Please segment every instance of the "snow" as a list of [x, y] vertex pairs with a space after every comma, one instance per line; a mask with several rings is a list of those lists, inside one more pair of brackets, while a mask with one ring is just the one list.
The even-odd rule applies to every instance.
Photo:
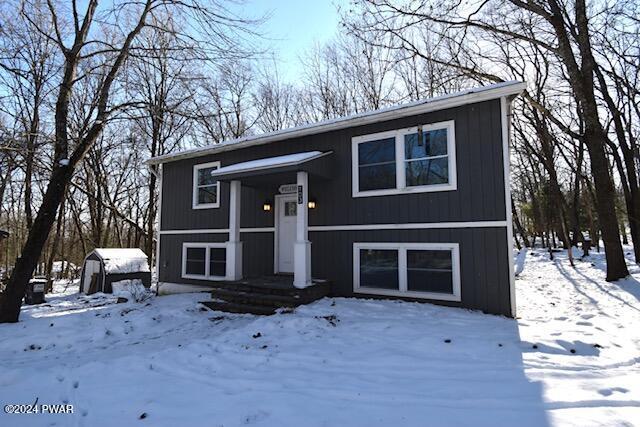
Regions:
[[63, 273], [65, 269], [67, 269], [72, 272], [78, 268], [74, 264], [68, 261], [54, 261], [52, 264], [52, 268], [51, 272], [54, 273], [58, 274]]
[[523, 248], [519, 250], [515, 259], [515, 265], [514, 272], [515, 276], [519, 276], [523, 271], [524, 270], [525, 262], [528, 251], [527, 247], [523, 247]]
[[94, 251], [103, 259], [106, 273], [118, 274], [140, 272], [148, 272], [150, 271], [146, 254], [141, 250], [137, 248], [96, 248]]
[[596, 254], [571, 269], [564, 253], [556, 253], [553, 262], [542, 249], [528, 252], [522, 273], [516, 278], [519, 318], [514, 320], [467, 310], [396, 301], [329, 298], [299, 308], [293, 313], [262, 317], [206, 311], [197, 303], [210, 297], [206, 294], [183, 294], [151, 298], [141, 303], [116, 304], [116, 295], [77, 295], [77, 284], [64, 289], [59, 281], [43, 306], [24, 306], [20, 324], [0, 324], [0, 403], [33, 403], [74, 404], [74, 415], [15, 415], [0, 413], [0, 425], [38, 426], [53, 423], [60, 425], [99, 426], [146, 424], [157, 426], [430, 426], [631, 426], [640, 424], [640, 268], [630, 265], [633, 277], [612, 284], [604, 281], [603, 254]]
[[272, 168], [295, 165], [320, 157], [328, 153], [323, 153], [319, 151], [311, 151], [273, 157], [260, 159], [233, 164], [228, 166], [222, 167], [211, 172], [212, 177], [235, 173]]
[[132, 301], [141, 302], [146, 300], [152, 296], [151, 291], [145, 288], [141, 279], [126, 279], [112, 283], [112, 294], [117, 297], [125, 298]]
[[58, 160], [60, 161], [58, 162], [60, 166], [68, 166], [70, 162], [70, 160], [65, 158], [65, 159]]

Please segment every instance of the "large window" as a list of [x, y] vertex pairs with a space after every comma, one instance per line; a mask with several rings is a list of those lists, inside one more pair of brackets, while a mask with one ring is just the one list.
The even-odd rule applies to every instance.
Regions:
[[454, 122], [449, 121], [411, 128], [366, 135], [353, 138], [353, 196], [358, 197], [396, 194], [411, 192], [443, 191], [456, 189], [455, 145]]
[[187, 278], [209, 280], [220, 280], [226, 277], [226, 243], [183, 243], [182, 266], [182, 277]]
[[219, 198], [220, 186], [218, 181], [211, 176], [211, 172], [212, 172], [220, 167], [220, 162], [210, 162], [210, 163], [195, 165], [193, 172], [193, 203], [192, 208], [197, 209], [215, 208], [219, 207]]
[[452, 243], [354, 243], [354, 292], [373, 294], [403, 296], [453, 301], [460, 301], [459, 250], [458, 244]]

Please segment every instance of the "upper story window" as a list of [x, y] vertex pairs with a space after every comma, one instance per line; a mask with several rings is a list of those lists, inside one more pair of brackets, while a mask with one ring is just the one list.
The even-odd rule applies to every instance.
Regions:
[[211, 162], [209, 163], [195, 165], [193, 171], [193, 209], [218, 208], [220, 204], [219, 203], [220, 183], [211, 176], [211, 172], [219, 168], [220, 166], [220, 162]]
[[447, 191], [456, 189], [456, 174], [454, 121], [447, 121], [406, 129], [396, 130], [352, 138], [353, 197], [399, 194], [413, 192]]

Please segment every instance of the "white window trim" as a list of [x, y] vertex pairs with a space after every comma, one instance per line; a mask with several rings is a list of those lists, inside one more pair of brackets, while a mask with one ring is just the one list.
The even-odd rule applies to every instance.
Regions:
[[197, 204], [198, 198], [198, 171], [201, 169], [213, 167], [220, 168], [220, 161], [214, 161], [216, 162], [211, 162], [199, 164], [193, 166], [192, 199], [192, 209], [203, 209], [220, 208], [220, 183], [218, 180], [216, 184], [217, 190], [217, 199], [215, 203]]
[[[359, 242], [353, 244], [353, 293], [408, 297], [435, 300], [461, 302], [461, 296], [460, 265], [459, 243], [381, 243]], [[408, 278], [407, 261], [407, 250], [449, 250], [452, 254], [452, 268], [453, 294], [448, 294], [429, 292], [407, 291]], [[378, 289], [374, 288], [360, 287], [360, 249], [394, 249], [398, 251], [399, 290]]]
[[[186, 242], [183, 243], [182, 256], [182, 264], [181, 277], [189, 279], [206, 280], [214, 281], [218, 280], [226, 280], [227, 276], [214, 276], [210, 275], [210, 261], [209, 257], [211, 248], [227, 248], [226, 242]], [[187, 274], [186, 271], [187, 249], [190, 248], [205, 248], [205, 274], [201, 275]]]
[[[404, 135], [418, 132], [419, 126], [359, 136], [352, 138], [352, 197], [363, 197], [417, 193], [457, 190], [456, 148], [455, 137], [455, 120], [441, 122], [427, 124], [420, 126], [423, 132], [438, 129], [447, 129], [447, 144], [449, 179], [448, 184], [438, 184], [406, 187]], [[364, 191], [359, 191], [359, 178], [358, 147], [361, 143], [395, 137], [396, 167], [396, 188]]]

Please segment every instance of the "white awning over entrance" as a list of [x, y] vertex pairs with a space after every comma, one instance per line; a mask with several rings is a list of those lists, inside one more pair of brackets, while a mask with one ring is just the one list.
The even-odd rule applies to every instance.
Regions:
[[325, 156], [333, 152], [310, 151], [266, 158], [233, 164], [219, 168], [211, 172], [211, 177], [222, 177], [232, 175], [237, 175], [274, 169], [288, 168], [300, 165]]

